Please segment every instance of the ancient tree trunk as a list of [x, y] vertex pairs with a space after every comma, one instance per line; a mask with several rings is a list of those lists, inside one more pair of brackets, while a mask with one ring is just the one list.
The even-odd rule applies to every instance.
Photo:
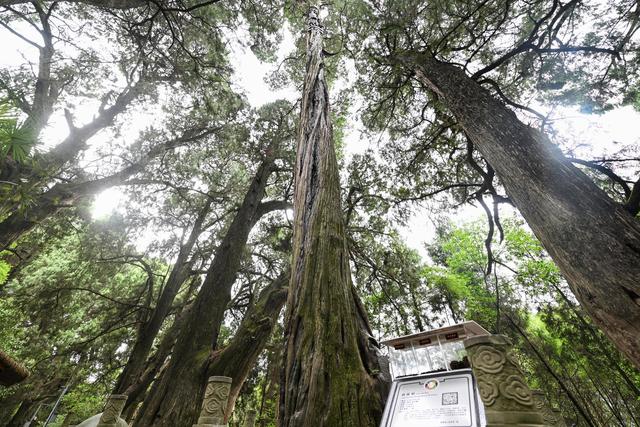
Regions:
[[565, 277], [579, 301], [595, 322], [633, 363], [640, 369], [640, 224], [625, 209], [614, 202], [540, 133], [518, 120], [516, 116], [458, 68], [440, 62], [428, 54], [414, 54], [398, 58], [404, 65], [414, 71], [417, 78], [435, 92], [443, 103], [447, 106], [478, 149], [498, 174], [507, 192]]
[[324, 75], [322, 35], [317, 8], [311, 7], [309, 15], [306, 74], [303, 91], [295, 173], [293, 256], [290, 290], [287, 303], [286, 349], [280, 418], [282, 427], [305, 426], [364, 426], [377, 425], [381, 415], [383, 402], [376, 389], [379, 379], [375, 349], [369, 344], [376, 344], [370, 337], [365, 314], [352, 287], [344, 220], [342, 216], [340, 186], [330, 119], [328, 91]]
[[266, 187], [268, 178], [274, 167], [271, 147], [267, 157], [260, 166], [239, 209], [216, 252], [201, 289], [196, 298], [186, 320], [186, 326], [180, 331], [168, 366], [143, 403], [141, 413], [135, 421], [135, 426], [165, 426], [169, 427], [194, 424], [197, 419], [200, 404], [203, 394], [210, 353], [216, 346], [219, 330], [223, 320], [226, 307], [231, 297], [231, 292], [250, 231], [259, 218], [257, 214], [265, 211], [260, 209], [260, 203]]
[[128, 394], [130, 402], [135, 398], [126, 392], [132, 385], [136, 383], [143, 372], [144, 366], [154, 341], [165, 319], [182, 284], [188, 277], [193, 261], [190, 255], [194, 245], [202, 230], [202, 226], [206, 217], [210, 210], [211, 200], [209, 199], [199, 213], [186, 241], [181, 246], [177, 259], [165, 284], [159, 299], [149, 318], [141, 327], [126, 364], [117, 381], [113, 394]]
[[24, 393], [17, 389], [14, 393], [4, 398], [0, 399], [0, 426], [5, 426], [11, 418], [13, 414], [24, 399], [23, 400]]
[[257, 302], [252, 307], [248, 309], [239, 327], [231, 341], [226, 347], [213, 355], [208, 370], [207, 376], [226, 376], [232, 378], [231, 388], [226, 413], [230, 415], [233, 411], [235, 402], [248, 375], [268, 341], [287, 296], [287, 285], [290, 279], [290, 271], [284, 272], [261, 292]]

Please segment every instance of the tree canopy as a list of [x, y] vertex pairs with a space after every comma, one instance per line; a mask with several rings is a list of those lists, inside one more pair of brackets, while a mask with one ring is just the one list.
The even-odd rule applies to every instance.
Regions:
[[640, 426], [640, 146], [635, 123], [640, 123], [640, 2], [629, 0], [336, 1], [325, 3], [300, 1], [150, 0], [0, 0], [0, 35], [5, 52], [0, 69], [0, 349], [30, 370], [26, 381], [0, 390], [0, 426], [42, 425], [51, 412], [50, 426], [72, 426], [101, 411], [108, 394], [127, 394], [123, 417], [133, 426], [189, 426], [196, 423], [209, 375], [233, 377], [227, 414], [230, 425], [239, 426], [256, 410], [258, 426], [378, 425], [390, 381], [380, 340], [474, 319], [491, 333], [508, 335], [530, 387], [541, 390], [570, 426]]

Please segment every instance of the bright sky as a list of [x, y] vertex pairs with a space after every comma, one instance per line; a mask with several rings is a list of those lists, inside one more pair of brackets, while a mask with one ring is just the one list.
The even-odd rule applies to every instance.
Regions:
[[[640, 114], [630, 107], [619, 108], [601, 115], [589, 115], [580, 112], [578, 105], [574, 108], [561, 108], [554, 111], [553, 117], [560, 120], [553, 121], [556, 131], [568, 141], [570, 146], [579, 146], [577, 153], [588, 158], [603, 156], [613, 152], [622, 145], [639, 143]], [[266, 64], [259, 61], [253, 53], [236, 42], [230, 42], [232, 53], [231, 60], [235, 70], [237, 88], [245, 93], [250, 103], [256, 107], [281, 98], [294, 101], [300, 96], [292, 86], [273, 92], [264, 80], [273, 70], [277, 64]], [[434, 220], [426, 207], [417, 210], [407, 226], [401, 229], [401, 234], [406, 240], [407, 244], [425, 255], [424, 244], [433, 238], [435, 229]], [[2, 28], [0, 34], [0, 67], [15, 66], [27, 60], [35, 64], [37, 59], [37, 52], [35, 48], [25, 43]], [[96, 197], [93, 207], [93, 216], [97, 221], [106, 218], [120, 207], [126, 204], [126, 196], [117, 187], [103, 192]], [[370, 147], [371, 142], [360, 138], [360, 126], [358, 120], [352, 122], [346, 130], [345, 141], [345, 153], [348, 159], [355, 153], [362, 152]], [[68, 130], [61, 114], [56, 114], [42, 139], [51, 143], [60, 141], [66, 135]], [[453, 221], [459, 223], [484, 216], [483, 211], [479, 207], [467, 206], [458, 210], [453, 216]], [[279, 55], [279, 61], [285, 58], [294, 48], [294, 37], [286, 26], [282, 29], [283, 43]], [[142, 126], [155, 115], [148, 112], [135, 112], [136, 116], [130, 118], [130, 122]], [[156, 234], [150, 230], [141, 236], [138, 246], [143, 249]], [[80, 123], [89, 120], [96, 110], [95, 106], [87, 106], [85, 115], [80, 114], [77, 119]], [[98, 144], [102, 142], [99, 135], [92, 140], [92, 144]], [[30, 33], [33, 40], [39, 41], [37, 34]], [[130, 131], [134, 135], [139, 129], [134, 126]]]

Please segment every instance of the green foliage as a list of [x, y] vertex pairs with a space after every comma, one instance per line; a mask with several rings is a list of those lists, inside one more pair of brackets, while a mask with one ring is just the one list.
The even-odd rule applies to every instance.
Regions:
[[17, 162], [22, 163], [26, 162], [35, 144], [32, 130], [27, 126], [20, 126], [17, 114], [10, 102], [5, 100], [0, 100], [0, 156], [3, 158], [8, 156]]
[[[2, 286], [6, 281], [10, 272], [11, 268], [10, 264], [5, 261], [5, 260], [0, 258], [0, 286]], [[2, 255], [6, 253], [6, 251], [2, 253], [0, 253], [0, 257], [2, 257]]]
[[[149, 149], [171, 139], [208, 129], [213, 132], [163, 154], [140, 169], [122, 189], [124, 204], [110, 216], [93, 222], [89, 206], [103, 187], [71, 201], [53, 200], [66, 206], [17, 239], [16, 254], [0, 253], [0, 346], [31, 369], [33, 375], [21, 386], [0, 390], [0, 425], [21, 402], [49, 403], [62, 384], [72, 383], [59, 412], [73, 414], [73, 424], [99, 411], [136, 339], [138, 327], [154, 306], [170, 267], [205, 201], [212, 201], [193, 251], [189, 275], [160, 334], [164, 336], [178, 311], [191, 301], [254, 172], [272, 142], [276, 141], [276, 170], [270, 179], [264, 200], [290, 200], [296, 129], [296, 104], [278, 100], [254, 110], [236, 89], [229, 46], [241, 44], [262, 60], [274, 62], [287, 27], [294, 34], [296, 50], [278, 66], [271, 83], [279, 87], [303, 82], [307, 2], [218, 2], [185, 13], [157, 10], [155, 1], [146, 8], [125, 11], [94, 8], [80, 2], [37, 2], [52, 13], [55, 50], [51, 61], [52, 113], [82, 116], [88, 107], [92, 117], [115, 102], [125, 85], [141, 82], [133, 102], [113, 119], [100, 124], [99, 138], [72, 140], [79, 150], [59, 164], [44, 168], [54, 150], [45, 151], [40, 134], [51, 119], [35, 130], [23, 119], [40, 84], [29, 61], [0, 70], [0, 90], [13, 96], [0, 102], [0, 221], [16, 211], [25, 216], [48, 200], [41, 196], [57, 184], [79, 185], [119, 172]], [[466, 320], [476, 320], [491, 332], [509, 334], [532, 386], [543, 389], [567, 419], [582, 427], [586, 413], [598, 427], [638, 425], [640, 375], [588, 320], [554, 263], [520, 220], [504, 218], [504, 240], [493, 237], [494, 274], [486, 275], [485, 222], [454, 224], [442, 220], [424, 258], [404, 242], [399, 231], [420, 207], [429, 206], [427, 217], [441, 217], [462, 204], [475, 201], [480, 188], [489, 201], [484, 179], [469, 162], [488, 168], [481, 155], [468, 147], [464, 133], [439, 99], [389, 58], [406, 51], [432, 52], [440, 60], [460, 64], [471, 75], [519, 46], [542, 21], [536, 40], [549, 48], [586, 45], [615, 47], [623, 41], [638, 9], [627, 0], [605, 3], [563, 2], [565, 14], [543, 22], [543, 18], [557, 2], [546, 0], [502, 2], [396, 0], [381, 3], [351, 0], [327, 3], [325, 44], [327, 81], [342, 92], [330, 94], [335, 148], [340, 161], [346, 161], [347, 135], [358, 123], [353, 110], [363, 117], [362, 142], [372, 141], [367, 151], [353, 156], [344, 173], [343, 209], [347, 223], [354, 278], [377, 338], [400, 335]], [[584, 112], [601, 112], [626, 103], [640, 110], [638, 75], [638, 37], [627, 39], [619, 61], [610, 55], [522, 51], [477, 80], [504, 100], [484, 76], [492, 79], [507, 99], [525, 105], [579, 105]], [[274, 211], [255, 227], [243, 258], [218, 344], [228, 343], [256, 295], [283, 263], [291, 236], [291, 217]], [[241, 426], [247, 409], [256, 408], [265, 426], [275, 425], [283, 344], [280, 327], [243, 388], [231, 424]], [[8, 26], [25, 19], [40, 28], [33, 4], [23, 4], [0, 16]], [[595, 172], [587, 174], [619, 203], [626, 200], [621, 188]], [[634, 162], [602, 162], [611, 169], [636, 171]], [[634, 159], [638, 147], [626, 147], [616, 154]], [[549, 123], [531, 115], [527, 122], [549, 130]], [[497, 176], [491, 183], [496, 195], [504, 193]], [[552, 134], [553, 141], [566, 148], [566, 142]]]
[[341, 116], [335, 117], [335, 113], [332, 121], [333, 125], [334, 149], [335, 147], [336, 156], [339, 162], [344, 159], [344, 150], [345, 142], [344, 140], [347, 126], [347, 119], [345, 116]]
[[[426, 262], [394, 236], [367, 234], [364, 241], [361, 233], [354, 245], [355, 273], [374, 329], [381, 338], [406, 334], [468, 320], [474, 320], [493, 333], [506, 334], [512, 339], [516, 356], [532, 387], [543, 390], [554, 406], [561, 409], [564, 417], [580, 426], [586, 426], [585, 416], [598, 426], [633, 426], [639, 403], [638, 394], [640, 375], [591, 323], [575, 300], [563, 278], [538, 241], [526, 228], [520, 219], [510, 217], [502, 220], [504, 240], [494, 235], [493, 252], [495, 262], [491, 276], [485, 276], [487, 262], [484, 244], [487, 232], [485, 223], [479, 221], [456, 225], [446, 222], [438, 227], [435, 240], [428, 248], [430, 261]], [[589, 396], [606, 394], [606, 399], [596, 400]]]
[[146, 273], [140, 268], [117, 259], [107, 262], [108, 235], [68, 233], [63, 239], [52, 239], [31, 263], [22, 269], [16, 277], [2, 288], [3, 297], [0, 301], [0, 312], [5, 321], [0, 329], [0, 347], [25, 365], [32, 375], [24, 382], [10, 391], [14, 394], [37, 402], [40, 396], [56, 396], [61, 386], [70, 381], [72, 386], [62, 404], [61, 413], [72, 410], [79, 421], [100, 411], [104, 396], [110, 392], [119, 368], [126, 356], [120, 348], [135, 335], [136, 308], [145, 291], [150, 291], [146, 286]]
[[[463, 318], [478, 321], [490, 330], [510, 335], [533, 387], [545, 390], [548, 398], [562, 410], [565, 418], [575, 420], [580, 426], [585, 423], [583, 416], [574, 412], [579, 410], [598, 425], [608, 425], [612, 416], [616, 418], [615, 425], [633, 425], [639, 376], [631, 374], [633, 369], [607, 340], [605, 336], [592, 325], [577, 304], [557, 268], [549, 258], [538, 241], [525, 229], [519, 220], [508, 219], [503, 222], [505, 237], [504, 243], [494, 242], [494, 278], [483, 277], [482, 264], [487, 261], [476, 253], [482, 250], [485, 231], [475, 223], [453, 228], [440, 236], [436, 243], [437, 254], [445, 254], [443, 261], [447, 268], [468, 278], [466, 292], [453, 292], [460, 287], [447, 287], [450, 306], [464, 307]], [[600, 393], [604, 384], [617, 392], [607, 394], [608, 402], [597, 403], [587, 396]], [[568, 399], [568, 393], [572, 394], [573, 400]]]

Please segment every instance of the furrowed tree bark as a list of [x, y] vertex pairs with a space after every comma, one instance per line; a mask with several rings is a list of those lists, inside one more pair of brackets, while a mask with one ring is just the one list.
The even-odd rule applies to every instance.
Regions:
[[593, 320], [636, 367], [640, 367], [640, 223], [623, 207], [614, 202], [583, 173], [579, 170], [541, 133], [519, 121], [515, 114], [493, 97], [459, 68], [440, 62], [430, 55], [414, 53], [396, 56], [398, 62], [415, 73], [416, 78], [432, 90], [453, 114], [474, 144], [498, 174], [508, 194], [563, 274], [580, 303]]
[[204, 390], [211, 351], [215, 349], [225, 310], [231, 298], [231, 289], [236, 277], [249, 234], [252, 228], [259, 219], [257, 212], [267, 213], [260, 208], [269, 176], [274, 168], [273, 145], [267, 149], [266, 158], [259, 167], [252, 181], [241, 205], [216, 252], [200, 291], [186, 320], [186, 325], [179, 334], [168, 366], [145, 400], [140, 413], [133, 425], [138, 427], [149, 426], [162, 427], [187, 426], [196, 422]]
[[371, 336], [366, 315], [352, 286], [344, 220], [342, 216], [339, 176], [330, 118], [328, 90], [324, 73], [322, 33], [317, 7], [310, 7], [306, 75], [303, 89], [295, 174], [293, 252], [291, 284], [287, 302], [286, 350], [281, 397], [280, 423], [281, 427], [324, 426], [368, 426], [377, 425], [382, 414], [381, 378], [376, 349], [377, 345]]
[[232, 414], [236, 400], [247, 377], [266, 345], [272, 333], [281, 310], [287, 298], [287, 286], [290, 279], [290, 272], [288, 268], [260, 293], [258, 301], [248, 309], [237, 331], [227, 346], [212, 355], [207, 376], [227, 376], [232, 378], [232, 382], [226, 414]]
[[[172, 307], [175, 297], [188, 276], [194, 261], [190, 255], [197, 239], [201, 234], [203, 224], [210, 210], [211, 202], [209, 198], [198, 215], [186, 241], [181, 245], [177, 258], [156, 305], [147, 321], [140, 327], [137, 338], [130, 353], [127, 363], [118, 378], [112, 394], [124, 394], [143, 374], [144, 366], [155, 339], [164, 321]], [[131, 401], [133, 396], [128, 396]]]

